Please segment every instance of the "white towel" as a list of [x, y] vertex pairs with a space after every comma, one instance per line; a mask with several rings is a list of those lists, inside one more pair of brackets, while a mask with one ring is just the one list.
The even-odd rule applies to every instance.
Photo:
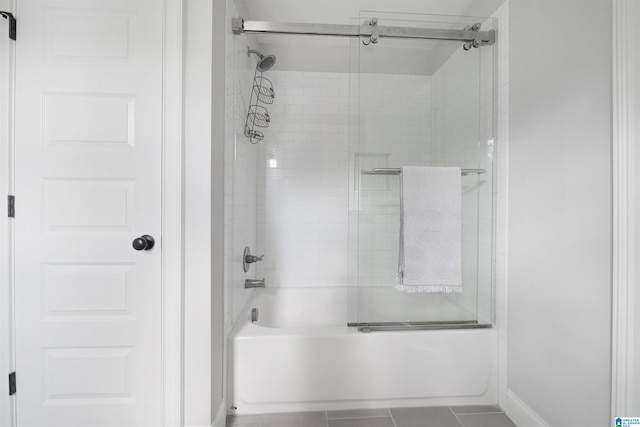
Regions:
[[462, 293], [461, 251], [461, 169], [452, 167], [402, 167], [400, 179], [401, 186], [400, 215], [400, 246], [397, 289], [412, 293], [424, 292]]

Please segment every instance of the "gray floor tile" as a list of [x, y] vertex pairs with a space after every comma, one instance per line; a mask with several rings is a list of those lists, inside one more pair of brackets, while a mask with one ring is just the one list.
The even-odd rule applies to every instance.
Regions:
[[262, 415], [262, 420], [261, 427], [327, 427], [326, 412], [301, 412], [299, 413], [290, 413], [268, 414]]
[[260, 415], [229, 415], [226, 420], [226, 427], [260, 427], [260, 424], [262, 416]]
[[469, 405], [467, 406], [452, 406], [451, 409], [455, 414], [465, 414], [486, 413], [499, 413], [504, 412], [496, 406], [490, 405]]
[[397, 427], [463, 427], [452, 412], [449, 407], [428, 407], [426, 408], [405, 408], [391, 409], [391, 413]]
[[517, 427], [504, 413], [494, 414], [489, 414], [480, 414], [458, 415], [458, 418], [464, 427]]
[[347, 410], [327, 411], [327, 417], [329, 420], [334, 419], [359, 418], [374, 417], [389, 417], [390, 413], [388, 409], [355, 409], [353, 410]]
[[328, 420], [328, 427], [395, 427], [395, 426], [391, 417], [370, 417], [368, 418], [360, 418], [340, 419]]

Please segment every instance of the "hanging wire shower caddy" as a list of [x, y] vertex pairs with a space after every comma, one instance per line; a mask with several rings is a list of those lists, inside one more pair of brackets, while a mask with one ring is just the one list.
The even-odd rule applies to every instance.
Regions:
[[[255, 51], [249, 50], [248, 53], [257, 53], [261, 58], [256, 67], [246, 120], [244, 130], [244, 134], [252, 144], [256, 144], [260, 141], [264, 139], [264, 133], [256, 128], [269, 128], [270, 118], [267, 108], [263, 104], [273, 104], [275, 96], [272, 82], [267, 78], [263, 76], [263, 72], [270, 68], [275, 61], [275, 57], [265, 57]], [[272, 62], [265, 66], [265, 59], [274, 58]]]

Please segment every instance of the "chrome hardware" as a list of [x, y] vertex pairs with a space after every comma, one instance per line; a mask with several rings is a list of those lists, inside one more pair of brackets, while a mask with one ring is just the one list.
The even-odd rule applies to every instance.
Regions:
[[470, 50], [472, 48], [478, 48], [481, 44], [480, 40], [476, 39], [475, 40], [466, 42], [463, 45], [463, 49], [466, 51]]
[[[371, 33], [368, 37], [368, 39], [363, 39], [362, 41], [363, 45], [367, 46], [372, 43], [374, 44], [378, 43], [379, 39], [379, 30], [377, 25], [378, 23], [378, 19], [374, 17], [369, 22], [368, 20], [364, 22], [363, 27], [369, 27]], [[365, 29], [363, 32], [364, 33], [368, 32]], [[367, 37], [366, 35], [362, 37]]]
[[[480, 38], [475, 38], [472, 40], [468, 40], [463, 43], [463, 48], [466, 52], [472, 48], [477, 48], [484, 44]], [[473, 32], [478, 33], [481, 27], [480, 23], [473, 24], [475, 25], [465, 27], [463, 31], [469, 31]], [[487, 44], [493, 44], [488, 42], [487, 42]]]
[[155, 244], [155, 241], [153, 237], [149, 235], [144, 235], [140, 237], [133, 240], [132, 245], [134, 249], [140, 251], [145, 250], [149, 250], [153, 248]]
[[[361, 174], [366, 175], [401, 175], [401, 168], [374, 168], [371, 170], [361, 170]], [[466, 176], [470, 174], [482, 174], [487, 171], [484, 169], [461, 169], [461, 175]]]
[[259, 312], [258, 308], [252, 308], [251, 313], [251, 322], [258, 322]]
[[395, 331], [418, 330], [434, 330], [457, 329], [475, 329], [492, 328], [491, 324], [478, 323], [477, 321], [428, 321], [424, 322], [417, 321], [413, 322], [387, 322], [365, 323], [348, 323], [348, 327], [356, 327], [359, 332], [367, 333], [381, 331]]
[[264, 257], [264, 253], [262, 256], [258, 257], [250, 253], [251, 251], [250, 249], [247, 245], [244, 249], [243, 256], [243, 268], [244, 272], [248, 272], [249, 268], [249, 264], [259, 262], [257, 261], [262, 261]]
[[264, 255], [258, 257], [254, 255], [247, 255], [245, 259], [246, 263], [253, 263], [264, 260], [263, 259]]
[[245, 283], [244, 287], [247, 288], [265, 288], [265, 280], [264, 278], [262, 279], [245, 279]]
[[243, 33], [252, 34], [287, 34], [329, 36], [362, 37], [361, 38], [371, 37], [374, 30], [379, 38], [403, 38], [461, 41], [465, 42], [479, 40], [481, 45], [491, 45], [495, 43], [495, 30], [480, 31], [479, 26], [475, 25], [463, 30], [456, 30], [433, 28], [398, 27], [390, 26], [372, 25], [366, 22], [362, 25], [324, 24], [304, 23], [290, 23], [259, 21], [245, 21], [240, 18], [232, 18], [232, 32], [238, 35]]

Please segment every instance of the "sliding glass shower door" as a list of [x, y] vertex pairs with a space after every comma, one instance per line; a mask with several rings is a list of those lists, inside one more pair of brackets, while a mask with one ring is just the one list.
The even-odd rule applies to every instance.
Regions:
[[[459, 30], [465, 28], [486, 31], [494, 29], [492, 19], [473, 17], [449, 17], [371, 12], [362, 12], [357, 24], [371, 28], [372, 35], [353, 39], [351, 52], [350, 205], [350, 254], [349, 321], [365, 330], [382, 325], [390, 329], [421, 327], [458, 327], [491, 324], [493, 309], [493, 218], [494, 88], [494, 68], [493, 45], [475, 47], [469, 42], [377, 37], [377, 28], [392, 26], [396, 27]], [[399, 257], [400, 217], [400, 168], [407, 166], [461, 167], [461, 203], [461, 261], [462, 293], [409, 293], [396, 289]]]

